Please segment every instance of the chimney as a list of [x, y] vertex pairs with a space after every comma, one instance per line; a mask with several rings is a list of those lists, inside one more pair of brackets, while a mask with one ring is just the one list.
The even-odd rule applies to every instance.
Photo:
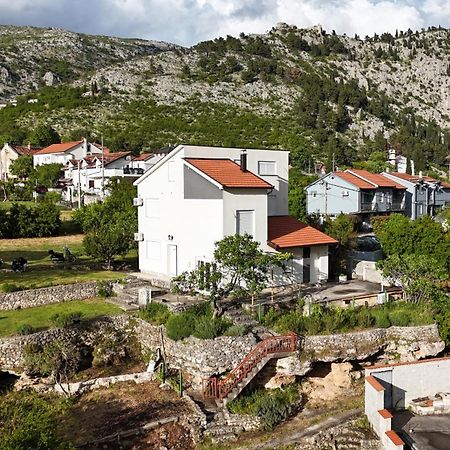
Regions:
[[83, 138], [83, 157], [86, 157], [88, 153], [88, 149], [87, 140], [86, 138]]
[[423, 177], [423, 172], [421, 171], [419, 171], [419, 179], [422, 179]]
[[31, 144], [29, 141], [27, 148], [28, 147], [29, 152], [31, 149]]
[[247, 154], [246, 150], [242, 150], [240, 156], [240, 169], [242, 172], [246, 172], [247, 170]]

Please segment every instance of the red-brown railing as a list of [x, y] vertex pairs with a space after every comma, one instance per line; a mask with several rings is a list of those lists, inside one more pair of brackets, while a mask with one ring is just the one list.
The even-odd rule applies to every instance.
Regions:
[[202, 391], [203, 399], [212, 398], [223, 400], [235, 387], [241, 381], [268, 355], [274, 355], [280, 353], [288, 353], [297, 351], [297, 343], [298, 337], [294, 332], [287, 335], [277, 336], [273, 336], [265, 339], [256, 345], [250, 353], [248, 353], [238, 366], [231, 371], [225, 378], [221, 379], [214, 377], [202, 380]]

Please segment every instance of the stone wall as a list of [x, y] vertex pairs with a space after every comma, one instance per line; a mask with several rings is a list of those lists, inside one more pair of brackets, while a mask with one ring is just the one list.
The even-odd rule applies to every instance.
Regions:
[[[163, 327], [154, 326], [140, 319], [122, 315], [113, 317], [98, 319], [81, 328], [53, 329], [26, 336], [20, 336], [0, 339], [0, 370], [12, 370], [23, 365], [24, 346], [29, 343], [45, 344], [57, 339], [68, 340], [76, 338], [83, 344], [91, 347], [108, 326], [128, 332], [134, 332], [143, 347], [155, 353], [158, 348], [163, 352], [170, 368], [180, 368], [191, 375], [194, 386], [199, 387], [203, 378], [224, 373], [233, 369], [256, 345], [255, 336], [231, 337], [224, 336], [209, 340], [202, 340], [192, 337], [179, 341], [174, 341], [168, 338]], [[363, 360], [375, 355], [386, 360], [395, 361], [412, 361], [422, 358], [435, 356], [445, 349], [445, 343], [440, 339], [436, 325], [416, 327], [393, 327], [386, 329], [376, 329], [358, 332], [323, 336], [307, 336], [301, 339], [299, 356], [284, 358], [277, 360], [277, 371], [282, 374], [301, 376], [310, 371], [314, 363], [320, 361], [325, 362]]]
[[277, 361], [277, 372], [287, 375], [303, 376], [311, 370], [314, 362], [361, 361], [376, 355], [383, 360], [405, 362], [436, 356], [444, 350], [445, 344], [441, 339], [436, 325], [414, 327], [392, 327], [384, 329], [375, 329], [358, 332], [327, 335], [305, 336], [300, 344], [301, 350], [299, 357], [282, 358]]
[[12, 370], [23, 367], [24, 361], [24, 349], [27, 344], [47, 345], [56, 340], [69, 341], [76, 339], [81, 343], [88, 346], [92, 346], [105, 331], [106, 328], [112, 327], [118, 329], [132, 329], [128, 327], [128, 318], [125, 316], [116, 316], [114, 317], [102, 318], [88, 323], [88, 326], [78, 327], [72, 327], [61, 329], [51, 329], [23, 336], [16, 336], [0, 339], [0, 370]]
[[91, 298], [97, 296], [97, 287], [96, 282], [85, 282], [66, 285], [61, 285], [37, 289], [32, 289], [8, 293], [0, 293], [0, 310], [8, 310], [21, 309], [38, 306], [56, 303], [73, 300], [81, 300]]

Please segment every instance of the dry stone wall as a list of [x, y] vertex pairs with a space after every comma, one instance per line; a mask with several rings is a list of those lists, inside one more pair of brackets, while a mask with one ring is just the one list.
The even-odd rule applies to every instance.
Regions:
[[21, 309], [74, 300], [83, 300], [97, 296], [97, 287], [96, 282], [85, 282], [66, 285], [61, 285], [44, 288], [26, 290], [8, 293], [0, 293], [0, 310], [8, 310]]

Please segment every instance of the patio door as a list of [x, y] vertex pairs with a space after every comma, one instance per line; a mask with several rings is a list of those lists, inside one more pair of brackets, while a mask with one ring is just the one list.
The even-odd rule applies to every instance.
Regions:
[[177, 245], [169, 244], [168, 247], [168, 274], [172, 276], [176, 276], [178, 275], [177, 270]]

